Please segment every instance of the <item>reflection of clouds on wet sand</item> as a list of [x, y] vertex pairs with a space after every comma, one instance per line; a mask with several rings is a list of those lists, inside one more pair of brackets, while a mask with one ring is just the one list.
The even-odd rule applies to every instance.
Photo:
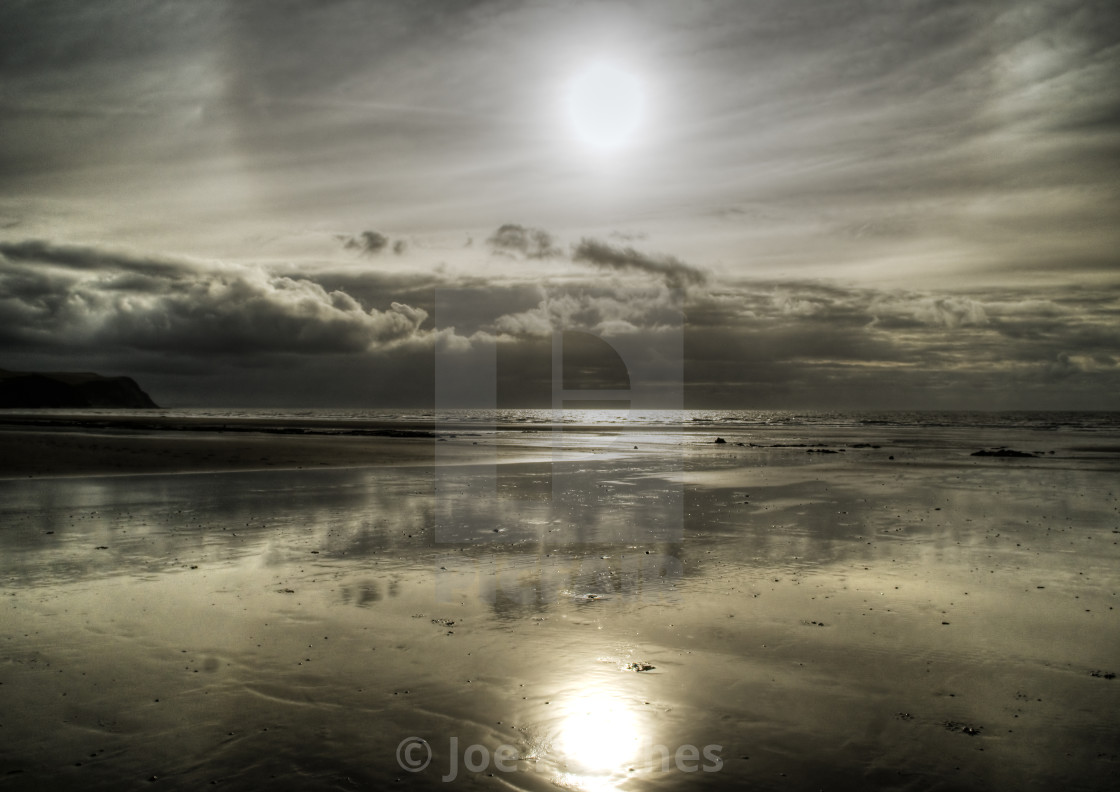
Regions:
[[468, 597], [491, 605], [495, 615], [515, 618], [521, 615], [546, 611], [562, 605], [581, 607], [612, 599], [625, 599], [648, 602], [667, 602], [676, 597], [675, 588], [684, 568], [678, 556], [655, 551], [633, 551], [613, 556], [597, 555], [591, 547], [588, 552], [548, 552], [543, 557], [515, 552], [488, 553], [478, 558], [462, 554], [445, 554], [436, 557], [439, 568], [435, 583], [437, 600], [451, 601]]
[[[432, 769], [409, 779], [440, 789], [451, 758], [449, 744], [513, 747], [516, 788], [679, 788], [702, 776], [706, 786], [875, 787], [905, 776], [912, 788], [1038, 788], [1072, 778], [1074, 787], [1098, 788], [1114, 763], [1119, 688], [1104, 675], [1118, 670], [1114, 459], [987, 460], [968, 457], [973, 445], [892, 442], [825, 456], [797, 447], [751, 448], [729, 434], [728, 448], [697, 443], [667, 463], [651, 453], [503, 466], [486, 482], [467, 464], [441, 471], [442, 504], [432, 470], [420, 467], [44, 480], [0, 483], [0, 605], [0, 704], [22, 720], [0, 749], [0, 768], [21, 778], [60, 777], [59, 788], [108, 788], [122, 779], [166, 778], [185, 789], [217, 782], [247, 789], [272, 776], [301, 779], [303, 789], [390, 785], [401, 775], [392, 754], [402, 738], [419, 734], [433, 746]], [[716, 745], [722, 766], [710, 772], [703, 748]]]
[[385, 585], [375, 580], [363, 580], [348, 586], [340, 586], [338, 590], [340, 601], [345, 604], [366, 608], [380, 601], [386, 596], [395, 596], [400, 587], [391, 582]]

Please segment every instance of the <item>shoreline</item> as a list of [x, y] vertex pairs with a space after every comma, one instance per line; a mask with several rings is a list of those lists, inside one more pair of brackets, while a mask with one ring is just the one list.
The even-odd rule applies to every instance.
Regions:
[[[425, 431], [421, 425], [365, 424], [358, 428], [339, 428], [337, 422], [252, 420], [214, 422], [209, 420], [151, 419], [122, 416], [108, 419], [66, 416], [53, 419], [0, 416], [0, 480], [23, 480], [47, 478], [357, 468], [365, 467], [500, 464], [574, 459], [592, 450], [588, 448], [560, 449], [538, 438], [552, 436], [548, 429], [503, 432], [499, 443], [491, 427], [451, 428], [456, 431]], [[589, 433], [596, 438], [621, 434], [617, 431]]]
[[869, 464], [975, 464], [989, 456], [994, 464], [1031, 465], [1109, 459], [1120, 453], [1115, 434], [1069, 429], [1057, 432], [1026, 427], [986, 428], [962, 427], [930, 429], [919, 426], [738, 426], [699, 424], [498, 424], [401, 420], [354, 420], [295, 417], [239, 417], [0, 413], [0, 479], [17, 480], [40, 478], [408, 466], [438, 466], [568, 460], [590, 456], [689, 458], [701, 463], [787, 465], [808, 456], [818, 463]]
[[61, 477], [190, 473], [209, 472], [430, 464], [433, 455], [431, 440], [403, 438], [308, 437], [244, 433], [232, 436], [202, 432], [183, 433], [138, 431], [111, 433], [82, 428], [15, 430], [0, 427], [0, 440], [5, 452], [0, 457], [0, 479], [35, 479]]

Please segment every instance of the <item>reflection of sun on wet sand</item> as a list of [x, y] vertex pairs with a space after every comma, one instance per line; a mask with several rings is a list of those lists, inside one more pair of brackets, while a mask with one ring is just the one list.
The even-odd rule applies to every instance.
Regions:
[[[553, 457], [551, 432], [505, 432], [495, 439], [508, 465], [472, 464], [490, 458], [463, 429], [454, 438], [187, 432], [6, 428], [0, 440], [28, 460], [37, 441], [51, 454], [72, 454], [66, 476], [0, 481], [0, 684], [0, 768], [8, 788], [111, 789], [124, 787], [369, 789], [401, 784], [438, 789], [454, 767], [458, 782], [532, 789], [742, 788], [1101, 789], [1114, 777], [1120, 733], [1118, 543], [1115, 438], [1010, 431], [802, 428], [714, 432], [571, 432], [571, 454]], [[198, 475], [76, 475], [133, 455], [150, 461], [161, 445]], [[409, 736], [422, 737], [433, 753], [427, 770], [406, 776], [394, 753]], [[230, 464], [222, 454], [303, 464], [305, 469], [204, 470]], [[971, 456], [1002, 446], [1035, 456]]]

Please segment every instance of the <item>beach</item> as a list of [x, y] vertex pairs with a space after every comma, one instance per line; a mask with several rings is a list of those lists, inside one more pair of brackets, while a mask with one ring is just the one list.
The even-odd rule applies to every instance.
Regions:
[[598, 1], [15, 2], [0, 12], [0, 792], [371, 792], [385, 789], [506, 792], [1112, 792], [1120, 789], [1120, 115], [1120, 3], [1025, 0], [1015, 3]]
[[1120, 436], [1106, 431], [1007, 425], [819, 424], [442, 424], [434, 419], [357, 424], [304, 420], [36, 417], [3, 421], [0, 472], [0, 785], [8, 789], [381, 789], [683, 789], [1104, 790], [1120, 770], [1120, 499]]

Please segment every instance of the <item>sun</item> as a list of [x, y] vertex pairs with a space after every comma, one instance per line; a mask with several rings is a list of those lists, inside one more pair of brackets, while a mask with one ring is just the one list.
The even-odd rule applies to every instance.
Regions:
[[577, 138], [595, 150], [614, 151], [633, 143], [643, 120], [645, 109], [645, 98], [643, 84], [636, 76], [610, 63], [597, 63], [576, 76], [569, 84], [566, 98], [568, 117]]

